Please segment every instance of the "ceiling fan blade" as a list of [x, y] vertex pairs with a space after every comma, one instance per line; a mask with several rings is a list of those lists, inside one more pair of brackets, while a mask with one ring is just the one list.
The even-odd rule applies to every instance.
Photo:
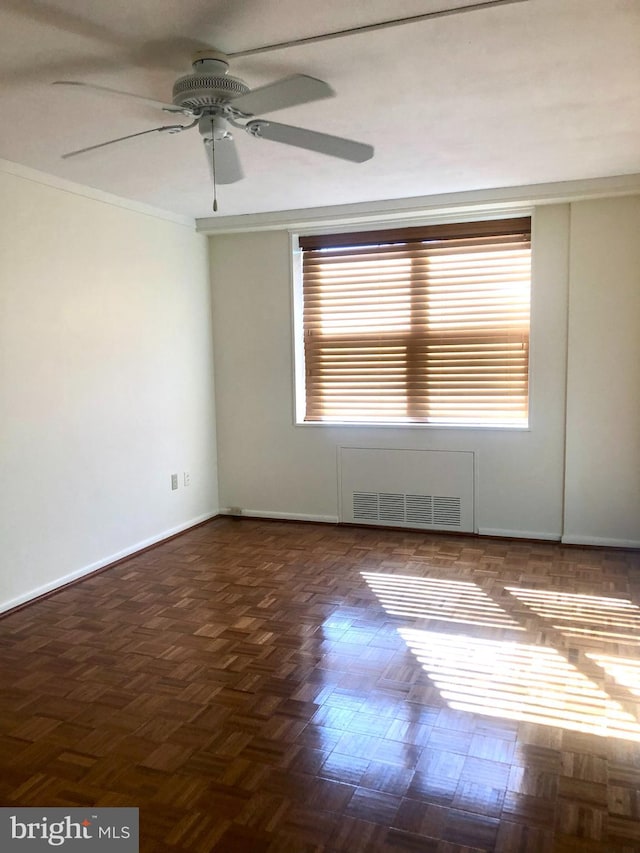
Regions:
[[169, 104], [137, 94], [129, 93], [103, 86], [77, 81], [57, 80], [51, 84], [55, 85], [86, 88], [90, 90], [118, 97], [122, 97], [136, 100], [141, 103], [161, 109], [167, 112], [182, 113], [182, 114], [193, 115], [192, 111], [187, 108], [178, 107], [172, 104]]
[[188, 128], [190, 126], [174, 125], [168, 125], [149, 129], [117, 138], [69, 152], [62, 155], [62, 159], [66, 159], [114, 144], [123, 141], [151, 133], [162, 132], [176, 133]]
[[[244, 173], [239, 158], [235, 141], [231, 138], [227, 138], [220, 140], [215, 140], [215, 177], [216, 183], [222, 185], [234, 183], [239, 181], [244, 177]], [[206, 153], [210, 171], [213, 178], [212, 151], [212, 140], [205, 137], [204, 141]]]
[[323, 154], [354, 162], [363, 162], [372, 158], [374, 153], [374, 148], [370, 145], [343, 138], [270, 121], [255, 120], [247, 123], [246, 128], [251, 135], [317, 152]]
[[260, 115], [288, 107], [310, 102], [334, 96], [335, 92], [326, 82], [306, 75], [294, 75], [256, 89], [232, 100], [231, 106], [248, 115]]
[[32, 63], [14, 66], [9, 70], [4, 68], [0, 70], [0, 86], [10, 86], [15, 87], [27, 85], [36, 82], [41, 83], [42, 79], [81, 74], [87, 74], [118, 70], [122, 68], [122, 62], [114, 56], [109, 59], [79, 56], [78, 58], [48, 62], [44, 62], [39, 66]]

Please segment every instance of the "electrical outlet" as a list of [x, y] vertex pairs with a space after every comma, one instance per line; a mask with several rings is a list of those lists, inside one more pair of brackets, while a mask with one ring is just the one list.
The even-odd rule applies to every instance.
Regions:
[[177, 473], [171, 475], [171, 489], [173, 490], [177, 490], [178, 488], [178, 474]]
[[185, 487], [186, 487], [190, 486], [191, 480], [191, 478], [190, 473], [185, 471], [183, 474], [183, 483]]

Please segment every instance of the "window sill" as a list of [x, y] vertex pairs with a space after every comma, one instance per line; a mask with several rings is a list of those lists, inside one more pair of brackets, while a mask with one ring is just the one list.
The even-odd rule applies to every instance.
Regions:
[[293, 426], [307, 428], [331, 428], [382, 429], [455, 430], [526, 432], [530, 431], [530, 424], [503, 424], [469, 423], [462, 424], [448, 423], [435, 424], [431, 423], [401, 422], [377, 422], [365, 421], [361, 422], [351, 421], [296, 421]]

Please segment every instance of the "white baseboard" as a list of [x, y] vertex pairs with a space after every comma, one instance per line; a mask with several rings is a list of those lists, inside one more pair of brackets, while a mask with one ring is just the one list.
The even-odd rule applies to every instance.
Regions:
[[263, 510], [254, 510], [242, 508], [241, 512], [236, 512], [229, 508], [224, 508], [219, 511], [220, 515], [239, 517], [262, 518], [280, 520], [303, 521], [323, 523], [338, 524], [338, 516], [318, 515], [290, 512], [278, 512]]
[[640, 540], [633, 540], [573, 535], [566, 535], [561, 538], [562, 544], [620, 548], [640, 549]]
[[200, 523], [217, 516], [218, 512], [201, 515], [154, 536], [138, 542], [122, 550], [56, 579], [26, 592], [14, 598], [0, 603], [0, 614], [53, 591], [109, 565], [182, 532]]
[[[61, 577], [0, 603], [0, 614], [55, 590], [109, 565], [136, 553], [186, 530], [200, 523], [221, 515], [229, 516], [337, 524], [339, 520], [337, 516], [243, 509], [240, 514], [232, 512], [230, 508], [223, 508], [216, 512], [205, 513], [139, 542]], [[633, 540], [571, 535], [559, 537], [556, 533], [484, 528], [479, 528], [478, 533], [482, 536], [531, 539], [550, 541], [560, 541], [564, 544], [620, 548], [640, 548], [640, 540]]]
[[486, 536], [508, 538], [518, 538], [538, 540], [549, 541], [560, 541], [560, 535], [546, 532], [499, 529], [479, 528], [478, 533], [482, 536]]
[[[304, 514], [293, 512], [277, 512], [265, 510], [254, 510], [242, 508], [240, 512], [234, 511], [230, 508], [223, 508], [219, 510], [219, 515], [234, 517], [262, 518], [279, 520], [304, 521], [335, 524], [340, 523], [338, 516]], [[507, 538], [518, 538], [560, 542], [560, 535], [546, 532], [540, 532], [500, 529], [481, 528], [478, 532], [479, 535]], [[456, 531], [426, 530], [422, 532], [437, 534], [443, 532], [450, 532], [455, 533]], [[380, 525], [381, 529], [385, 529], [384, 525]], [[420, 532], [416, 527], [415, 532]]]

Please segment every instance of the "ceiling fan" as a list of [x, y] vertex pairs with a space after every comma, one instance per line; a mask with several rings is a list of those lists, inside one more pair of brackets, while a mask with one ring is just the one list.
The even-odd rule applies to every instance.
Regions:
[[172, 103], [166, 103], [143, 96], [78, 81], [56, 80], [53, 85], [85, 88], [109, 95], [131, 99], [157, 107], [167, 113], [180, 115], [192, 120], [188, 123], [163, 125], [69, 152], [61, 156], [66, 159], [133, 138], [152, 133], [176, 134], [197, 127], [202, 137], [214, 183], [214, 212], [217, 208], [215, 185], [235, 183], [244, 177], [233, 135], [233, 129], [242, 130], [255, 138], [271, 140], [357, 163], [364, 162], [373, 156], [374, 150], [371, 145], [257, 117], [277, 110], [334, 96], [335, 92], [326, 82], [307, 75], [293, 75], [252, 90], [241, 80], [228, 74], [229, 63], [226, 55], [213, 49], [197, 52], [192, 61], [192, 72], [177, 79], [173, 87]]
[[[298, 74], [252, 90], [242, 80], [228, 74], [230, 57], [241, 57], [310, 44], [457, 14], [525, 2], [529, 0], [463, 0], [464, 4], [290, 40], [236, 51], [226, 54], [214, 49], [199, 50], [192, 58], [192, 73], [179, 77], [173, 86], [172, 103], [166, 103], [143, 96], [81, 81], [57, 80], [54, 85], [86, 88], [93, 91], [137, 101], [189, 119], [189, 123], [162, 125], [72, 151], [61, 156], [66, 159], [130, 139], [153, 133], [177, 134], [197, 126], [202, 137], [213, 180], [213, 210], [217, 211], [216, 184], [232, 184], [244, 177], [234, 141], [233, 130], [243, 130], [255, 138], [271, 140], [357, 163], [368, 161], [375, 152], [371, 145], [258, 117], [281, 109], [335, 96], [335, 91], [326, 83], [316, 78]], [[50, 24], [66, 30], [71, 26], [83, 32], [87, 22], [75, 15], [57, 14], [49, 6], [37, 3], [25, 5], [21, 0], [5, 0], [18, 12], [38, 17], [45, 13]], [[130, 59], [134, 64], [157, 64], [153, 56], [133, 50]], [[167, 45], [162, 43], [162, 53], [166, 60]], [[94, 28], [89, 27], [89, 36], [95, 36]]]

